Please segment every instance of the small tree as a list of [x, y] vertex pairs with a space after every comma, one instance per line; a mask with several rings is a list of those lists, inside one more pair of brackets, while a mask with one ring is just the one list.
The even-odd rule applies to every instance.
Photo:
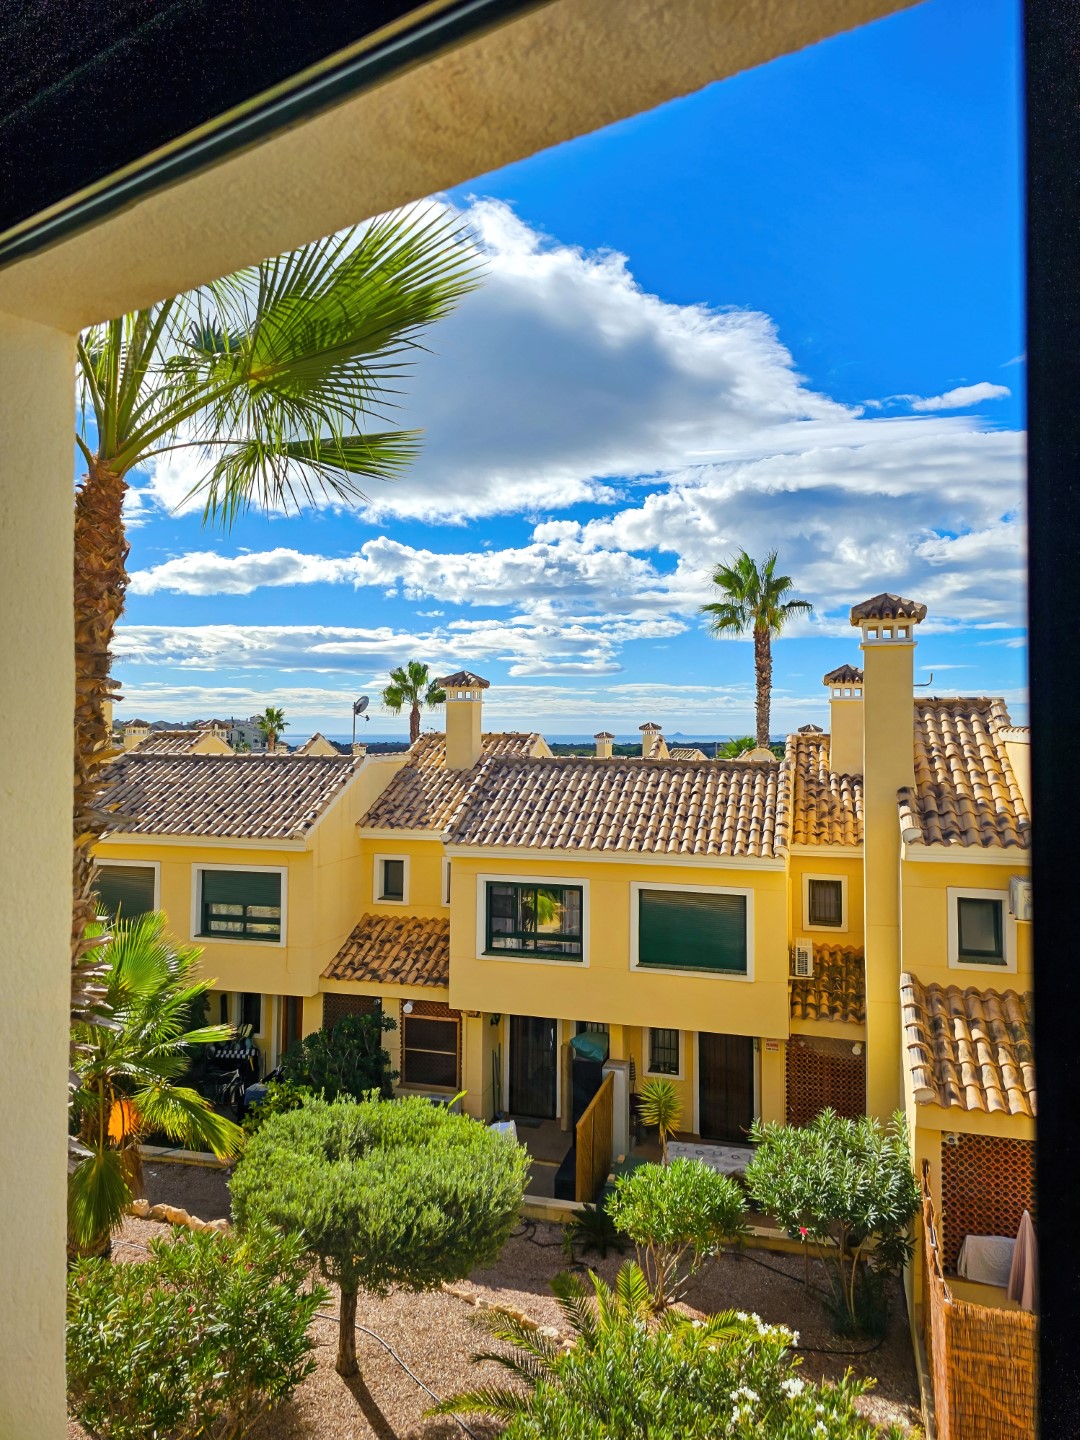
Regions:
[[316, 1093], [329, 1101], [348, 1095], [358, 1100], [374, 1090], [388, 1100], [398, 1072], [392, 1069], [389, 1056], [382, 1044], [382, 1035], [397, 1028], [396, 1020], [380, 1011], [364, 1015], [345, 1016], [330, 1029], [318, 1030], [291, 1046], [280, 1064], [282, 1080]]
[[71, 1273], [68, 1286], [67, 1373], [71, 1412], [101, 1440], [137, 1440], [166, 1435], [172, 1440], [233, 1440], [248, 1433], [261, 1414], [285, 1400], [315, 1367], [308, 1327], [328, 1292], [310, 1284], [309, 1262], [301, 1241], [257, 1224], [245, 1235], [182, 1231], [150, 1242], [150, 1259], [115, 1265], [101, 1260], [82, 1260]]
[[724, 1440], [887, 1440], [902, 1440], [896, 1426], [884, 1433], [857, 1412], [856, 1402], [874, 1382], [854, 1380], [849, 1374], [836, 1384], [818, 1385], [798, 1377], [799, 1360], [790, 1353], [797, 1337], [785, 1327], [764, 1325], [757, 1317], [730, 1311], [697, 1321], [670, 1309], [657, 1324], [651, 1324], [649, 1287], [640, 1269], [630, 1261], [621, 1268], [613, 1288], [592, 1275], [593, 1297], [576, 1276], [559, 1276], [553, 1285], [564, 1320], [578, 1338], [572, 1348], [563, 1352], [550, 1337], [511, 1312], [493, 1309], [483, 1317], [492, 1335], [511, 1350], [477, 1355], [476, 1360], [496, 1360], [519, 1379], [516, 1387], [490, 1385], [448, 1398], [428, 1413], [491, 1415], [507, 1423], [502, 1440]]
[[256, 718], [256, 725], [265, 738], [268, 750], [272, 752], [276, 749], [277, 740], [288, 723], [285, 719], [283, 709], [279, 707], [267, 706], [263, 713]]
[[898, 1272], [913, 1252], [908, 1230], [920, 1204], [903, 1115], [899, 1111], [886, 1128], [875, 1118], [844, 1119], [828, 1108], [804, 1128], [756, 1122], [749, 1133], [757, 1151], [746, 1169], [746, 1181], [755, 1203], [785, 1226], [792, 1237], [816, 1244], [820, 1258], [832, 1275], [837, 1300], [849, 1331], [860, 1330], [858, 1286], [863, 1262], [872, 1253], [873, 1272], [882, 1276]]
[[644, 1165], [616, 1181], [614, 1194], [607, 1203], [615, 1228], [636, 1244], [639, 1262], [649, 1282], [657, 1314], [675, 1302], [704, 1257], [718, 1252], [721, 1240], [739, 1237], [743, 1229], [744, 1196], [737, 1182], [696, 1160], [678, 1159], [667, 1165]]
[[647, 1126], [654, 1126], [658, 1129], [661, 1148], [662, 1163], [666, 1165], [668, 1139], [678, 1131], [681, 1120], [682, 1108], [677, 1089], [669, 1080], [657, 1078], [646, 1081], [638, 1093], [639, 1111], [642, 1122]]
[[301, 1108], [269, 1119], [247, 1144], [231, 1183], [234, 1214], [242, 1228], [263, 1217], [290, 1233], [301, 1232], [324, 1277], [339, 1285], [341, 1293], [337, 1371], [344, 1376], [356, 1374], [355, 1313], [360, 1288], [383, 1296], [392, 1286], [419, 1292], [465, 1276], [476, 1266], [493, 1262], [517, 1221], [524, 1191], [528, 1157], [523, 1147], [479, 1122], [417, 1097], [388, 1102], [372, 1097], [362, 1102], [311, 1100]]

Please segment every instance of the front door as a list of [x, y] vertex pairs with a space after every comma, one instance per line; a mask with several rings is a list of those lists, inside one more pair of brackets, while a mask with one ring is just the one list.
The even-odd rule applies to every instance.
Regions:
[[285, 1055], [290, 1047], [302, 1039], [303, 1021], [303, 998], [294, 996], [285, 996], [280, 998], [279, 1059]]
[[752, 1037], [701, 1032], [698, 1041], [699, 1131], [702, 1138], [745, 1144], [747, 1132], [754, 1118], [754, 1053]]
[[511, 1016], [509, 1039], [509, 1107], [511, 1114], [543, 1119], [554, 1119], [556, 1115], [557, 1044], [557, 1020], [536, 1017]]

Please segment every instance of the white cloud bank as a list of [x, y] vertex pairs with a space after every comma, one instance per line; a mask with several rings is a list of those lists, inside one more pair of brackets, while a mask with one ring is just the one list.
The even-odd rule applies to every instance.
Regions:
[[913, 399], [911, 408], [915, 411], [931, 411], [950, 410], [969, 407], [990, 400], [1009, 397], [1012, 393], [1008, 387], [983, 381], [972, 385], [957, 387], [937, 396]]

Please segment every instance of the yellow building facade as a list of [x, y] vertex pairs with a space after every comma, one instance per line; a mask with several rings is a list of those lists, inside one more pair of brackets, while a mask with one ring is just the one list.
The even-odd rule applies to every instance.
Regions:
[[[321, 737], [291, 756], [155, 755], [138, 748], [120, 759], [119, 809], [135, 816], [102, 842], [103, 877], [144, 866], [144, 888], [181, 938], [200, 945], [226, 1019], [251, 1025], [267, 1071], [300, 1035], [377, 1007], [397, 1022], [385, 1038], [401, 1091], [462, 1100], [476, 1117], [514, 1116], [538, 1156], [551, 1138], [553, 1166], [572, 1139], [583, 1101], [578, 1051], [591, 1050], [635, 1092], [648, 1077], [666, 1077], [680, 1094], [685, 1139], [740, 1147], [754, 1118], [803, 1124], [827, 1104], [847, 1115], [907, 1113], [917, 1160], [927, 1159], [954, 1261], [959, 1219], [975, 1234], [1029, 1206], [1034, 1103], [1029, 1031], [1031, 970], [1026, 732], [1013, 726], [1001, 700], [919, 696], [912, 677], [922, 605], [885, 593], [851, 609], [862, 661], [828, 673], [829, 733], [809, 724], [787, 739], [785, 755], [722, 761], [671, 755], [656, 724], [646, 722], [639, 756], [613, 758], [611, 734], [600, 732], [593, 755], [555, 758], [540, 734], [484, 732], [485, 680], [466, 671], [440, 681], [447, 693], [445, 733], [424, 735], [406, 754], [345, 754]], [[244, 874], [273, 911], [270, 933], [230, 931], [232, 894]], [[969, 1178], [979, 1157], [1000, 1169], [1010, 1199], [981, 1211]], [[221, 930], [205, 908], [224, 894]], [[1021, 1083], [1012, 1046], [1027, 1059]]]

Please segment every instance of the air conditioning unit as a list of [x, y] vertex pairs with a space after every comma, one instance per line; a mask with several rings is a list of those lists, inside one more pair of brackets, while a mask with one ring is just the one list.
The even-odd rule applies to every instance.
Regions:
[[804, 938], [795, 940], [792, 964], [792, 974], [797, 978], [811, 978], [813, 974], [813, 950], [812, 941]]
[[1030, 922], [1032, 918], [1032, 888], [1030, 878], [1022, 876], [1015, 875], [1010, 877], [1009, 888], [1009, 906], [1010, 914], [1018, 921]]

